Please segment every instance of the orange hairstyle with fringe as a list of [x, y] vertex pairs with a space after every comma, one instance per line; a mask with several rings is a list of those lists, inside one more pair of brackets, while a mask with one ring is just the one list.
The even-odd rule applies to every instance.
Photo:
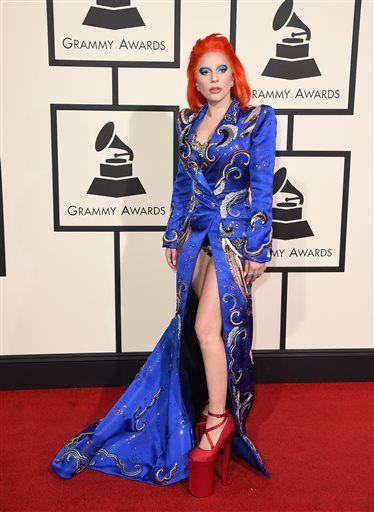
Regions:
[[219, 33], [213, 33], [203, 38], [199, 38], [191, 50], [187, 71], [188, 84], [187, 85], [187, 100], [191, 109], [196, 112], [206, 103], [206, 99], [196, 88], [196, 81], [195, 74], [198, 62], [201, 56], [208, 52], [219, 52], [225, 55], [228, 60], [233, 72], [235, 85], [231, 88], [231, 95], [237, 97], [241, 106], [246, 107], [251, 97], [251, 91], [247, 80], [245, 71], [240, 61], [236, 55], [230, 42], [226, 37]]

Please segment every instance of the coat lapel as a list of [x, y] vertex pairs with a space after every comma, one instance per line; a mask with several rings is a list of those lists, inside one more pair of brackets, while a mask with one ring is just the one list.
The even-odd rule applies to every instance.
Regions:
[[203, 119], [208, 107], [208, 103], [205, 103], [199, 110], [196, 115], [192, 120], [184, 140], [188, 150], [185, 154], [186, 163], [193, 177], [200, 187], [204, 189], [212, 195], [213, 195], [212, 189], [208, 183], [206, 177], [211, 167], [223, 156], [237, 136], [238, 128], [238, 117], [240, 110], [240, 105], [237, 97], [233, 96], [226, 112], [216, 127], [211, 136], [206, 150], [204, 159], [205, 163], [204, 170], [202, 170], [198, 153], [191, 144], [193, 136]]

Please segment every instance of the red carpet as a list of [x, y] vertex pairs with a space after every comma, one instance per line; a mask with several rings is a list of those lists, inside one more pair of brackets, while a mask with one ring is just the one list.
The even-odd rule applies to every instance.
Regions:
[[313, 512], [373, 512], [373, 383], [316, 383], [310, 384], [257, 384], [255, 400], [248, 421], [248, 435], [259, 450], [271, 477], [267, 479], [244, 462], [233, 457], [230, 468], [230, 485], [226, 489], [216, 477], [215, 494], [209, 498], [199, 499], [189, 495], [187, 479], [172, 486], [161, 488], [90, 470], [86, 470], [69, 480], [59, 479], [49, 468], [50, 459], [67, 440], [91, 422], [100, 419], [123, 392], [124, 388], [90, 388], [1, 392], [2, 482], [1, 512], [115, 512], [199, 511], [220, 512]]

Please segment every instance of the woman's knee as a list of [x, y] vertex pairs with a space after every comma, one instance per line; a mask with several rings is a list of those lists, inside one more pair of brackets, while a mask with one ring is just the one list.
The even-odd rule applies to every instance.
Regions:
[[196, 334], [200, 344], [201, 349], [206, 349], [220, 339], [221, 333], [222, 321], [219, 308], [214, 306], [206, 300], [201, 300], [199, 304], [194, 326]]
[[199, 343], [201, 351], [206, 351], [213, 347], [214, 344], [219, 340], [220, 332], [218, 325], [214, 325], [208, 320], [199, 320], [197, 319], [195, 323], [195, 330]]
[[197, 318], [195, 322], [195, 331], [200, 343], [211, 338], [215, 336], [218, 330], [213, 327], [211, 322], [209, 322], [209, 318], [203, 319], [201, 319]]

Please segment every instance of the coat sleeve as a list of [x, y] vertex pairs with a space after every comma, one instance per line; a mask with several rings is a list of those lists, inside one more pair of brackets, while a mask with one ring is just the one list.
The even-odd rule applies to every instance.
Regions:
[[[170, 213], [166, 229], [162, 238], [162, 247], [169, 248], [178, 248], [178, 233], [187, 214], [187, 205], [191, 197], [192, 191], [192, 182], [183, 165], [182, 161], [178, 150], [178, 164], [176, 177], [174, 181], [170, 209]], [[176, 130], [179, 143], [180, 141], [180, 112], [177, 117]]]
[[248, 236], [244, 249], [245, 258], [255, 262], [267, 262], [271, 260], [272, 238], [272, 211], [275, 153], [276, 149], [277, 119], [273, 108], [268, 105], [262, 105], [261, 109], [251, 136], [249, 169], [250, 179], [250, 192], [251, 198], [250, 219], [247, 232]]

